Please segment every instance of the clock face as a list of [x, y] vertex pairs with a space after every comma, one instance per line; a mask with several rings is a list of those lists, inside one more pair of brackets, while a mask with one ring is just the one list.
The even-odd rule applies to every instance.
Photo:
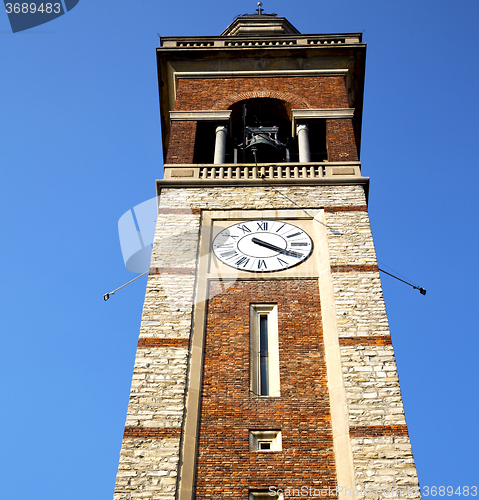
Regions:
[[252, 272], [269, 272], [287, 269], [297, 265], [307, 259], [311, 253], [313, 246], [311, 238], [305, 231], [291, 224], [277, 220], [251, 220], [232, 225], [218, 233], [213, 242], [213, 252], [218, 259], [229, 266], [242, 270]]

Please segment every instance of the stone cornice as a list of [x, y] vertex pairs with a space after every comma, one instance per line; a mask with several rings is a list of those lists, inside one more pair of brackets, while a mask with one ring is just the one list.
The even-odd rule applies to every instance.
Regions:
[[292, 130], [293, 138], [296, 134], [296, 125], [297, 121], [302, 120], [327, 119], [352, 119], [354, 115], [355, 108], [338, 108], [334, 109], [333, 108], [329, 109], [294, 109], [291, 111], [292, 115]]
[[175, 79], [184, 78], [234, 78], [269, 77], [286, 77], [323, 76], [343, 76], [348, 73], [348, 69], [344, 68], [338, 69], [324, 69], [302, 70], [261, 70], [247, 71], [243, 70], [221, 71], [193, 71], [189, 72], [175, 71]]
[[292, 117], [297, 120], [302, 119], [329, 118], [353, 118], [354, 114], [354, 108], [331, 108], [327, 109], [292, 109]]
[[232, 111], [230, 110], [202, 110], [198, 111], [169, 111], [170, 121], [229, 121], [231, 117]]
[[235, 42], [239, 43], [244, 47], [253, 49], [261, 46], [275, 49], [283, 45], [296, 46], [321, 46], [326, 48], [330, 46], [340, 46], [358, 44], [362, 44], [362, 33], [316, 34], [284, 34], [276, 33], [265, 36], [261, 34], [248, 33], [248, 35], [234, 36], [229, 35], [209, 36], [181, 36], [161, 37], [159, 50], [169, 50], [174, 49], [178, 50], [195, 48], [199, 49], [204, 48], [215, 48], [232, 46]]
[[363, 185], [367, 194], [369, 185], [369, 177], [338, 176], [334, 178], [323, 177], [316, 179], [276, 179], [273, 181], [269, 180], [266, 182], [261, 179], [240, 180], [226, 179], [189, 179], [185, 180], [173, 179], [162, 179], [156, 181], [157, 189], [157, 194], [159, 194], [162, 188], [183, 188], [238, 187], [277, 186], [283, 185], [298, 186], [331, 185]]

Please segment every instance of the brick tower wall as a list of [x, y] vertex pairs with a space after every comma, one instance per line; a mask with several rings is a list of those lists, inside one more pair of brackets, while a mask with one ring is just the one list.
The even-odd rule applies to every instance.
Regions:
[[[221, 110], [230, 109], [233, 104], [242, 100], [261, 97], [279, 99], [286, 102], [289, 109], [333, 109], [349, 107], [344, 78], [337, 76], [327, 77], [301, 77], [205, 79], [179, 79], [174, 111]], [[329, 161], [358, 161], [358, 151], [353, 130], [352, 119], [327, 119], [326, 139]], [[193, 163], [195, 144], [196, 121], [183, 122], [172, 121], [169, 143], [166, 160], [166, 164], [184, 164]], [[212, 148], [215, 142], [212, 136]]]
[[[184, 420], [188, 351], [195, 297], [195, 280], [202, 210], [244, 210], [291, 209], [291, 202], [275, 191], [264, 186], [238, 187], [205, 187], [197, 188], [163, 188], [159, 200], [159, 213], [150, 273], [148, 280], [123, 442], [114, 499], [148, 498], [154, 500], [174, 500], [177, 484], [180, 438]], [[327, 245], [334, 299], [333, 315], [341, 356], [342, 376], [346, 397], [355, 484], [359, 489], [386, 489], [410, 487], [409, 499], [418, 483], [405, 421], [394, 357], [366, 206], [364, 191], [360, 185], [290, 186], [281, 186], [281, 192], [304, 208], [323, 210], [325, 224], [336, 231], [327, 231]], [[318, 392], [324, 385], [319, 329], [307, 335], [317, 335], [318, 352], [317, 356]], [[332, 458], [328, 455], [328, 437], [326, 428], [320, 435], [324, 442], [319, 468]], [[273, 285], [264, 280], [266, 293], [273, 294]], [[175, 233], [181, 240], [181, 253], [175, 243]], [[211, 358], [207, 358], [205, 367], [211, 366]], [[287, 322], [283, 335], [288, 335]], [[203, 464], [206, 456], [200, 455]], [[242, 292], [251, 293], [251, 288]]]
[[[282, 489], [304, 485], [336, 489], [336, 476], [332, 437], [318, 286], [317, 280], [271, 280], [267, 281], [239, 281], [222, 291], [222, 282], [210, 282], [211, 296], [208, 305], [198, 462], [196, 496], [202, 499], [225, 498], [247, 498], [249, 489], [267, 489], [272, 485]], [[250, 396], [249, 326], [250, 302], [277, 303], [279, 339], [281, 383], [281, 396], [269, 398]], [[282, 452], [266, 453], [249, 451], [249, 429], [280, 429], [282, 434]]]

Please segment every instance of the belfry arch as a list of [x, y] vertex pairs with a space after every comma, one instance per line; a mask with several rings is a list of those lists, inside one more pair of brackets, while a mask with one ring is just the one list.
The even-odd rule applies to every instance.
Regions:
[[[200, 164], [217, 163], [251, 163], [320, 162], [327, 160], [326, 131], [326, 120], [317, 120], [293, 124], [292, 111], [297, 104], [275, 97], [271, 97], [272, 92], [266, 92], [267, 96], [257, 96], [259, 92], [240, 96], [247, 97], [231, 103], [227, 109], [231, 112], [229, 123], [198, 122], [195, 144], [194, 163]], [[275, 92], [277, 97], [282, 93]]]
[[212, 109], [216, 110], [225, 109], [229, 109], [237, 102], [254, 98], [268, 98], [280, 100], [286, 102], [290, 109], [308, 109], [312, 107], [305, 99], [290, 92], [283, 92], [272, 90], [258, 90], [254, 91], [231, 94], [227, 97], [217, 101], [213, 106]]

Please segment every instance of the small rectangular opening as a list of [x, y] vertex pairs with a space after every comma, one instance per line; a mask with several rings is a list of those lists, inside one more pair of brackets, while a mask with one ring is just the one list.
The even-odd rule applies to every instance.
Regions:
[[249, 430], [249, 447], [251, 452], [274, 452], [282, 450], [281, 430]]

